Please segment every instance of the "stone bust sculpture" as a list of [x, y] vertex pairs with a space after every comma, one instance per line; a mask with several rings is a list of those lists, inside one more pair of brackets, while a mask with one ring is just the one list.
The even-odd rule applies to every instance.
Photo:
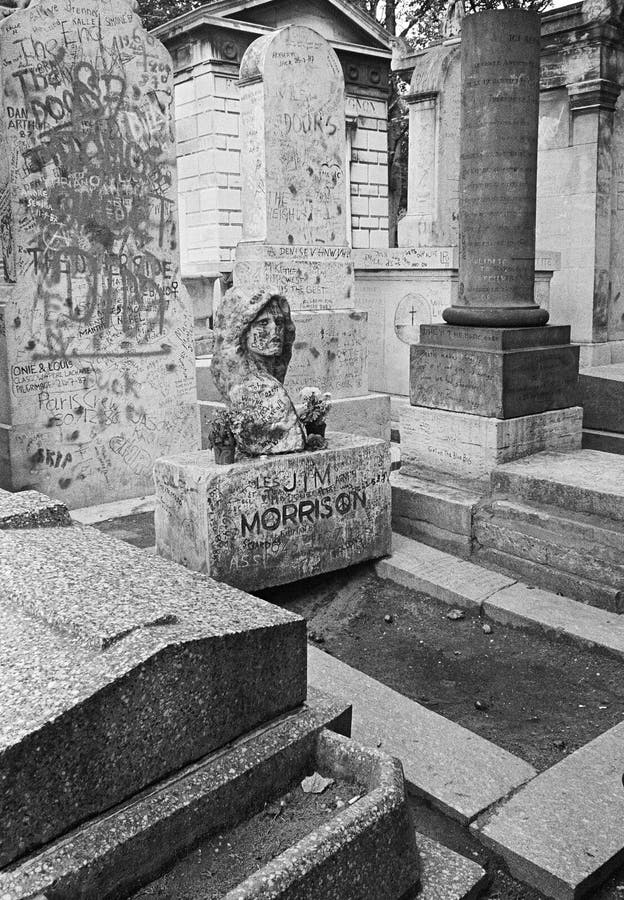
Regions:
[[229, 406], [234, 436], [239, 450], [248, 455], [276, 454], [304, 450], [305, 435], [294, 406], [283, 385], [295, 337], [295, 328], [286, 298], [269, 290], [260, 290], [251, 296], [233, 287], [225, 295], [214, 319], [215, 347], [211, 369], [217, 386]]

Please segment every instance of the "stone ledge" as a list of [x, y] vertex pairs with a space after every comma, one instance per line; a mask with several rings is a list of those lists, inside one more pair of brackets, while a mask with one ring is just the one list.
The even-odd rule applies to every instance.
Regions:
[[479, 736], [433, 712], [313, 646], [308, 645], [308, 675], [311, 685], [353, 703], [352, 731], [354, 739], [368, 746], [380, 746], [386, 752], [402, 760], [407, 781], [416, 793], [429, 799], [432, 804], [453, 818], [466, 823], [536, 775], [532, 766]]
[[202, 836], [234, 824], [240, 818], [257, 811], [269, 798], [289, 789], [299, 776], [312, 752], [317, 734], [325, 726], [350, 733], [349, 706], [312, 690], [310, 699], [299, 709], [240, 738], [227, 748], [198, 761], [106, 815], [96, 818], [0, 875], [0, 896], [17, 900], [38, 892], [94, 900], [107, 896], [125, 895], [151, 880]]

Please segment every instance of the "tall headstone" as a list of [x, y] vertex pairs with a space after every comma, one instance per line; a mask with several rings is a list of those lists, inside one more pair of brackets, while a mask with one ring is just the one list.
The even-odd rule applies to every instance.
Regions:
[[158, 456], [199, 444], [191, 304], [180, 283], [172, 65], [167, 51], [144, 29], [128, 0], [101, 0], [76, 4], [43, 0], [6, 18], [0, 25], [2, 103], [0, 109], [0, 233], [3, 268], [0, 296], [2, 309], [0, 410], [2, 417], [0, 484], [11, 489], [35, 487], [74, 506], [152, 493], [152, 466]]
[[492, 468], [499, 463], [545, 449], [568, 450], [580, 446], [580, 409], [576, 408], [579, 348], [570, 344], [569, 326], [544, 326], [549, 314], [534, 302], [535, 189], [540, 31], [538, 14], [524, 9], [492, 10], [465, 17], [462, 32], [462, 99], [460, 181], [459, 284], [458, 299], [442, 313], [448, 324], [421, 326], [420, 344], [411, 346], [410, 403], [401, 420], [403, 471], [430, 469], [470, 479], [487, 479]]
[[[287, 296], [298, 332], [293, 357], [307, 360], [303, 366], [293, 366], [285, 384], [294, 397], [301, 386], [313, 384], [352, 405], [361, 421], [354, 424], [359, 432], [385, 437], [385, 433], [365, 429], [386, 418], [389, 427], [389, 398], [368, 394], [366, 313], [355, 309], [353, 261], [347, 238], [347, 156], [344, 75], [335, 52], [323, 37], [305, 26], [288, 26], [258, 39], [245, 51], [240, 70], [241, 143], [243, 239], [237, 246], [234, 273], [234, 285], [253, 294], [261, 285]], [[354, 415], [345, 410], [346, 419], [353, 425]]]

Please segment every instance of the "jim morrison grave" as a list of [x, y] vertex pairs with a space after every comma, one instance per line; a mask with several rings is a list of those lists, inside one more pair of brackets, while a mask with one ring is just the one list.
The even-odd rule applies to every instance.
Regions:
[[160, 554], [223, 581], [249, 590], [286, 583], [389, 553], [391, 542], [390, 518], [389, 447], [385, 441], [331, 431], [326, 438], [306, 430], [283, 384], [296, 333], [286, 298], [265, 288], [250, 296], [234, 288], [225, 296], [215, 321], [214, 377], [228, 406], [228, 419], [239, 459], [224, 465], [217, 464], [211, 450], [158, 459], [154, 471], [157, 497], [155, 518], [157, 549]]
[[[226, 294], [215, 316], [212, 373], [225, 405], [237, 459], [224, 466], [216, 464], [211, 450], [166, 457], [155, 463], [157, 549], [160, 554], [236, 586], [253, 590], [326, 572], [390, 553], [390, 522], [389, 445], [383, 440], [333, 432], [326, 439], [311, 436], [286, 388], [289, 363], [302, 349], [298, 326], [309, 338], [310, 317], [320, 336], [333, 331], [332, 319], [349, 301], [353, 274], [350, 262], [332, 254], [337, 245], [345, 251], [345, 208], [341, 166], [344, 160], [344, 79], [335, 55], [325, 40], [308, 28], [290, 26], [258, 39], [248, 48], [240, 71], [246, 138], [243, 215], [245, 240], [238, 246], [234, 288]], [[362, 322], [350, 309], [341, 310], [354, 327]], [[333, 361], [340, 362], [339, 347], [330, 348]], [[286, 121], [289, 133], [276, 139]], [[277, 89], [275, 96], [268, 93], [267, 81]], [[291, 301], [304, 318], [291, 313]], [[319, 368], [308, 364], [314, 378]], [[284, 153], [291, 161], [284, 169]]]

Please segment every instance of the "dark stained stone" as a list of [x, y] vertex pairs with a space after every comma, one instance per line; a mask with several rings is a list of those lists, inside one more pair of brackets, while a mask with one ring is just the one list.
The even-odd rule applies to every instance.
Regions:
[[[579, 401], [584, 410], [583, 424], [584, 428], [619, 433], [624, 433], [624, 363], [588, 368], [579, 373], [579, 388], [580, 396]], [[595, 449], [603, 449], [593, 444]]]

